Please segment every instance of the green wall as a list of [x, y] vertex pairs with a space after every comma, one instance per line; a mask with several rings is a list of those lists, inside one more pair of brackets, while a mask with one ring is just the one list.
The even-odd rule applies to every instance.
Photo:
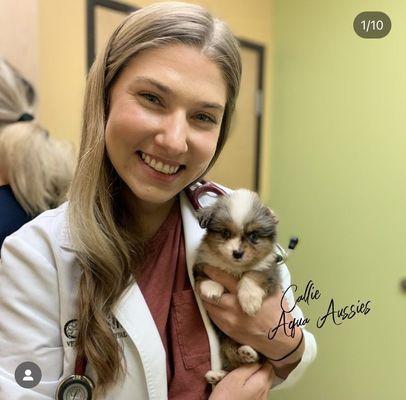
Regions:
[[[319, 347], [318, 357], [301, 382], [293, 389], [272, 393], [271, 398], [276, 400], [307, 399], [318, 400], [355, 399], [360, 400], [403, 399], [406, 374], [406, 295], [401, 292], [398, 281], [406, 274], [406, 184], [406, 0], [377, 1], [275, 0], [273, 19], [274, 36], [271, 123], [271, 148], [269, 204], [276, 210], [280, 218], [280, 242], [286, 246], [289, 235], [297, 234], [302, 241], [288, 263], [294, 280], [303, 291], [308, 280], [312, 279], [322, 294], [320, 299], [301, 307], [310, 319], [309, 329], [315, 334]], [[356, 15], [364, 11], [383, 11], [392, 20], [392, 30], [384, 39], [363, 39], [355, 34], [352, 23]], [[316, 327], [317, 317], [326, 313], [331, 298], [335, 300], [336, 308], [369, 300], [371, 311], [366, 315], [360, 314], [336, 327], [329, 318], [322, 329]]]

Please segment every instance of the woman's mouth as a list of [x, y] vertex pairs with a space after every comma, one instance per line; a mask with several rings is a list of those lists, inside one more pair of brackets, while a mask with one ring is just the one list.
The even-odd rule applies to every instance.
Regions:
[[179, 165], [175, 166], [167, 164], [164, 163], [155, 159], [151, 156], [146, 154], [141, 151], [136, 151], [136, 153], [140, 160], [145, 164], [155, 171], [165, 175], [175, 175], [180, 171], [186, 168], [186, 166], [184, 165]]

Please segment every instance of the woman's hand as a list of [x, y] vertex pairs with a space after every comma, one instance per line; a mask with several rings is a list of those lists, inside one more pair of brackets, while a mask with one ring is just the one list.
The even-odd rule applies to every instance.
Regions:
[[268, 400], [268, 393], [272, 385], [275, 375], [272, 365], [267, 361], [265, 364], [261, 365], [257, 363], [244, 365], [228, 373], [215, 387], [210, 395], [209, 400]]
[[[223, 294], [219, 301], [208, 299], [202, 297], [203, 304], [212, 320], [225, 334], [241, 344], [249, 345], [267, 357], [273, 359], [278, 359], [286, 355], [298, 345], [303, 334], [297, 327], [293, 333], [287, 326], [276, 328], [281, 324], [280, 320], [283, 313], [281, 306], [282, 293], [280, 290], [272, 296], [268, 296], [263, 302], [262, 307], [254, 316], [250, 316], [243, 312], [237, 298], [237, 279], [230, 275], [216, 268], [206, 266], [203, 271], [213, 280], [222, 284], [228, 292]], [[283, 361], [273, 363], [275, 367], [284, 369], [283, 376], [276, 371], [279, 376], [286, 377], [293, 368], [286, 371], [286, 365], [296, 366], [300, 360], [304, 350], [304, 341], [296, 351]], [[287, 325], [293, 319], [291, 313], [284, 312], [284, 321]], [[283, 306], [284, 310], [290, 310], [287, 303], [284, 299]]]

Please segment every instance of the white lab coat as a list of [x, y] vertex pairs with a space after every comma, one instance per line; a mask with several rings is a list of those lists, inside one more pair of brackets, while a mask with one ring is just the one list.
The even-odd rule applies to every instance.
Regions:
[[[1, 252], [0, 281], [0, 399], [15, 400], [52, 400], [59, 382], [74, 372], [75, 358], [70, 321], [76, 319], [77, 292], [80, 272], [68, 234], [67, 219], [67, 202], [56, 209], [45, 212], [6, 239]], [[134, 283], [122, 296], [113, 311], [117, 323], [115, 327], [123, 347], [128, 369], [125, 379], [106, 395], [105, 400], [167, 400], [166, 354], [159, 333], [138, 285]], [[198, 223], [193, 209], [183, 191], [180, 197], [181, 210], [184, 232], [187, 265], [190, 280], [193, 284], [192, 268], [195, 258], [195, 252], [204, 233]], [[42, 369], [41, 383], [32, 389], [24, 389], [15, 382], [14, 371], [19, 364], [26, 361], [34, 362]], [[305, 350], [302, 360], [285, 381], [278, 380], [280, 390], [293, 384], [316, 355], [316, 343], [312, 334], [304, 329]], [[212, 370], [220, 367], [219, 344], [212, 325], [198, 295], [197, 301], [209, 339]], [[287, 288], [290, 284], [290, 277], [287, 267], [282, 266], [283, 286]], [[205, 206], [213, 201], [213, 195], [206, 194], [201, 201]], [[88, 366], [85, 374], [94, 379], [92, 368]], [[303, 316], [297, 306], [294, 311], [296, 319]], [[294, 295], [290, 292], [290, 303]]]

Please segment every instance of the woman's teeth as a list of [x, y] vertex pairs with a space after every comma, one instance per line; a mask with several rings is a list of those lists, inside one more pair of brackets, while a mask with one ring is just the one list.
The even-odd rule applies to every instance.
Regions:
[[152, 168], [157, 171], [166, 174], [170, 175], [174, 174], [179, 170], [180, 166], [172, 166], [165, 164], [164, 165], [161, 161], [157, 161], [149, 156], [142, 152], [140, 152], [141, 157], [144, 162]]

